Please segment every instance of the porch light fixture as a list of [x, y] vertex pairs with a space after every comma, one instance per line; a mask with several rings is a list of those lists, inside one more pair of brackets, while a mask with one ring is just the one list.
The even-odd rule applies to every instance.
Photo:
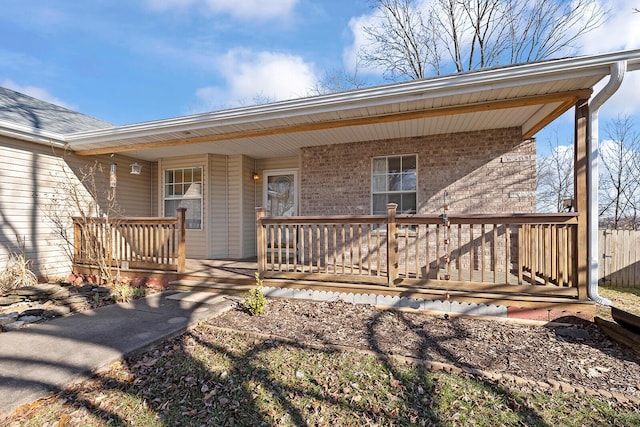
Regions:
[[136, 162], [134, 162], [134, 163], [129, 166], [131, 166], [131, 170], [130, 174], [135, 175], [140, 175], [142, 166]]
[[[116, 175], [117, 169], [117, 164], [114, 162], [112, 162], [110, 169], [109, 179], [110, 185], [111, 188], [115, 188], [117, 185], [117, 173]], [[113, 157], [113, 156], [114, 155], [110, 156]]]
[[251, 174], [252, 179], [255, 181], [259, 180], [260, 178], [260, 174], [256, 171], [252, 171]]

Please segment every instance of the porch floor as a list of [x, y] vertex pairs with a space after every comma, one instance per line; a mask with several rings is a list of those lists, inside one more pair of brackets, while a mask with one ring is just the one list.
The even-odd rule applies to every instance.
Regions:
[[[502, 283], [467, 284], [467, 289], [463, 290], [453, 282], [448, 286], [441, 281], [423, 284], [400, 284], [394, 287], [366, 283], [315, 281], [300, 279], [269, 279], [264, 279], [264, 286], [271, 287], [365, 294], [374, 294], [418, 298], [433, 300], [443, 300], [492, 305], [503, 305], [511, 307], [590, 313], [594, 312], [594, 304], [589, 301], [580, 301], [564, 292], [571, 289], [554, 286], [509, 285]], [[186, 259], [186, 271], [174, 280], [169, 281], [171, 288], [178, 290], [193, 290], [218, 292], [222, 291], [233, 294], [241, 294], [255, 287], [256, 259], [236, 260], [220, 260]], [[458, 277], [452, 274], [452, 278]]]

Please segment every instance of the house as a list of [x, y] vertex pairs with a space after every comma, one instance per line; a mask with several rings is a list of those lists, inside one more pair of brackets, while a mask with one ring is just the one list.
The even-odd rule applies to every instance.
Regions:
[[[489, 69], [313, 97], [121, 126], [114, 126], [4, 89], [0, 109], [0, 160], [3, 164], [0, 199], [0, 260], [22, 240], [40, 275], [58, 275], [69, 269], [57, 247], [61, 243], [44, 214], [49, 186], [59, 188], [84, 165], [99, 160], [106, 167], [116, 162], [118, 200], [128, 217], [174, 217], [178, 207], [186, 208], [184, 222], [187, 259], [205, 260], [258, 258], [258, 269], [272, 279], [290, 280], [282, 286], [298, 286], [307, 279], [335, 280], [341, 265], [345, 284], [334, 288], [350, 292], [363, 286], [390, 295], [422, 295], [427, 298], [498, 303], [564, 307], [598, 298], [597, 287], [589, 277], [598, 259], [592, 256], [597, 215], [597, 186], [593, 153], [597, 153], [597, 109], [616, 90], [625, 72], [639, 68], [640, 51], [626, 51]], [[535, 134], [569, 109], [575, 109], [576, 148], [575, 213], [562, 216], [535, 214]], [[129, 174], [129, 164], [141, 165], [141, 175]], [[603, 80], [610, 83], [593, 97], [594, 87]]]

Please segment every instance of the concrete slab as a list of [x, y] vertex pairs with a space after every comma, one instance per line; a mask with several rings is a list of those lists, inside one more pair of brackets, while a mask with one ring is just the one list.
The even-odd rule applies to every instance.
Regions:
[[191, 325], [229, 309], [234, 305], [232, 298], [215, 298], [209, 293], [210, 298], [198, 295], [178, 295], [164, 293], [154, 295], [126, 304], [116, 304], [37, 324], [18, 330], [0, 334], [0, 413], [10, 412], [19, 405], [31, 402], [61, 389], [69, 383], [87, 377], [93, 372], [105, 367], [129, 354], [143, 350], [166, 339], [183, 333]]
[[229, 297], [209, 292], [177, 292], [172, 295], [168, 295], [166, 298], [171, 300], [210, 304], [215, 304], [224, 300], [224, 299]]

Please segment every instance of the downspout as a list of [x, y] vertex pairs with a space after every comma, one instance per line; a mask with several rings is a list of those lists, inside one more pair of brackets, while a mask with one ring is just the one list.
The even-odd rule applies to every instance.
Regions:
[[588, 198], [587, 224], [589, 237], [588, 246], [589, 267], [588, 274], [588, 295], [590, 299], [597, 303], [610, 306], [612, 302], [598, 294], [598, 226], [599, 214], [598, 198], [599, 176], [598, 169], [599, 147], [598, 116], [600, 107], [618, 90], [624, 78], [628, 62], [624, 60], [611, 64], [611, 71], [610, 78], [606, 85], [597, 93], [589, 104], [590, 118], [590, 147], [587, 151], [587, 160], [591, 172], [587, 174]]

